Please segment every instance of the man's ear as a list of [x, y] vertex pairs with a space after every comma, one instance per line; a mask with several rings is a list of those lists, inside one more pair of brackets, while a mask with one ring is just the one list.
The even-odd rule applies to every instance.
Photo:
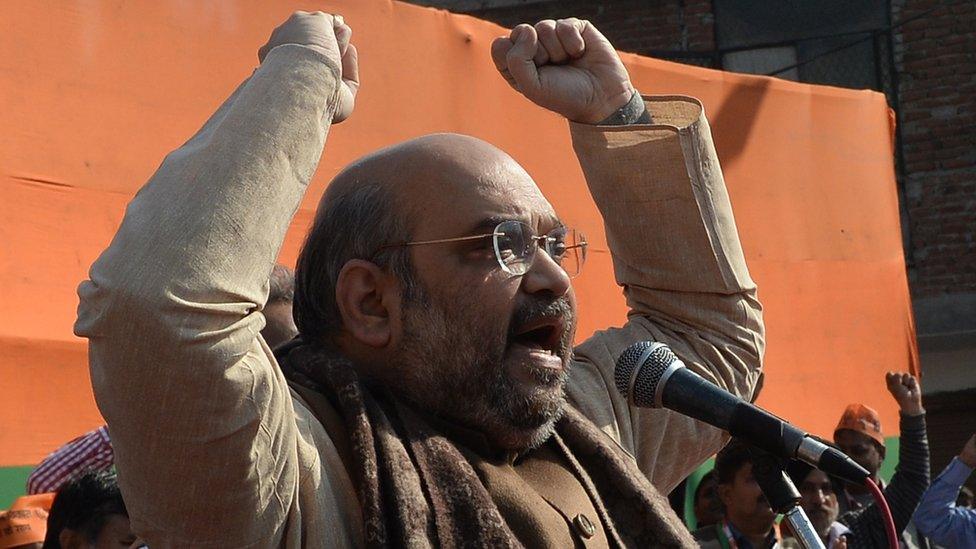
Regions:
[[399, 307], [399, 299], [398, 290], [393, 276], [371, 262], [359, 259], [353, 259], [345, 263], [340, 271], [336, 285], [336, 301], [345, 331], [354, 339], [365, 345], [376, 348], [384, 347], [390, 343], [393, 327], [390, 321], [399, 318], [399, 311], [394, 309]]

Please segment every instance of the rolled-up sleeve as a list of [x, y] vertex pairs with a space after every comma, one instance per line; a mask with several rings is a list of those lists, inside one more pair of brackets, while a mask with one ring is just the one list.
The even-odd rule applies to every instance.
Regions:
[[570, 392], [572, 402], [634, 455], [643, 471], [665, 494], [727, 441], [726, 436], [717, 429], [669, 411], [631, 408], [614, 387], [613, 374], [616, 358], [634, 342], [652, 340], [668, 344], [687, 366], [717, 385], [749, 400], [755, 397], [760, 377], [764, 340], [761, 307], [743, 255], [726, 187], [701, 102], [684, 96], [644, 97], [653, 124], [625, 126], [571, 125], [574, 146], [593, 197], [603, 217], [617, 284], [621, 285], [630, 311], [625, 325], [599, 332], [576, 348], [577, 363], [572, 373]]
[[273, 49], [253, 76], [240, 86], [191, 140], [169, 155], [131, 203], [112, 243], [91, 268], [90, 279], [81, 284], [76, 334], [88, 338], [91, 373], [97, 403], [111, 430], [120, 482], [135, 531], [152, 546], [230, 547], [273, 546], [281, 540], [299, 483], [296, 453], [298, 434], [289, 390], [259, 332], [265, 324], [261, 311], [267, 297], [268, 279], [286, 230], [320, 158], [336, 101], [339, 69], [322, 54], [300, 45], [284, 45]]

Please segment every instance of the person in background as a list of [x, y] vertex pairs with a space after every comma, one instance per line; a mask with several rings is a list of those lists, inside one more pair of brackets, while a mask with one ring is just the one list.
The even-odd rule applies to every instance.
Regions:
[[107, 427], [104, 425], [68, 442], [50, 454], [35, 467], [28, 477], [26, 486], [28, 494], [56, 492], [70, 479], [80, 476], [84, 471], [110, 469], [114, 463], [113, 449]]
[[[905, 547], [918, 546], [917, 536], [906, 534], [913, 513], [923, 493], [929, 484], [929, 452], [924, 409], [922, 405], [920, 385], [915, 377], [908, 373], [887, 372], [886, 377], [887, 389], [898, 404], [900, 417], [900, 444], [898, 465], [889, 485], [884, 487], [877, 476], [886, 453], [879, 415], [875, 410], [861, 404], [852, 404], [847, 407], [834, 433], [834, 440], [838, 447], [868, 471], [872, 480], [880, 484], [890, 507], [896, 527]], [[867, 487], [848, 483], [837, 493], [841, 523], [851, 528], [852, 547], [887, 547], [887, 541], [880, 513]]]
[[0, 512], [0, 549], [41, 549], [44, 540], [48, 515], [54, 495], [49, 493], [24, 496], [16, 499], [8, 510]]
[[734, 438], [717, 456], [714, 470], [717, 478], [717, 492], [725, 511], [725, 518], [717, 523], [699, 528], [694, 532], [694, 536], [703, 549], [710, 549], [734, 547], [738, 549], [762, 549], [779, 547], [776, 531], [774, 527], [775, 516], [752, 472], [753, 461], [749, 445]]
[[113, 472], [102, 470], [87, 472], [63, 485], [55, 497], [50, 509], [43, 549], [104, 549], [132, 546], [137, 541], [130, 529], [128, 513]]
[[694, 510], [697, 528], [701, 528], [719, 523], [723, 518], [724, 514], [721, 500], [718, 495], [716, 475], [714, 469], [704, 475], [700, 480], [696, 488], [694, 496]]
[[961, 487], [976, 467], [976, 433], [968, 439], [959, 455], [953, 459], [945, 470], [934, 480], [929, 488], [923, 495], [914, 515], [914, 521], [919, 531], [933, 542], [950, 548], [959, 547], [976, 547], [976, 510], [962, 507], [953, 503], [958, 496]]
[[269, 294], [263, 312], [267, 324], [260, 332], [269, 347], [273, 349], [289, 341], [299, 334], [293, 317], [292, 310], [295, 288], [295, 278], [294, 271], [284, 265], [274, 265], [269, 281]]
[[841, 546], [851, 532], [847, 526], [836, 521], [839, 517], [839, 506], [837, 494], [834, 483], [827, 474], [820, 470], [798, 461], [791, 461], [787, 468], [788, 474], [800, 493], [801, 497], [800, 505], [827, 549], [834, 549]]

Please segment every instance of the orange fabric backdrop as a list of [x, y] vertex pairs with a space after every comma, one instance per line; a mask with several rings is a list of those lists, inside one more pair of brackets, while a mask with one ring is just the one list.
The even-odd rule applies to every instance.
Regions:
[[[488, 54], [489, 42], [503, 30], [480, 20], [383, 0], [300, 2], [254, 0], [216, 3], [158, 0], [70, 3], [24, 0], [5, 4], [0, 16], [0, 270], [0, 466], [32, 464], [58, 445], [101, 422], [90, 391], [84, 342], [70, 333], [77, 303], [75, 288], [114, 233], [127, 202], [168, 152], [181, 144], [256, 65], [256, 51], [274, 27], [296, 8], [341, 12], [354, 29], [361, 60], [363, 86], [354, 118], [333, 130], [319, 171], [282, 252], [282, 262], [292, 264], [316, 202], [330, 178], [347, 162], [375, 148], [429, 132], [452, 131], [477, 135], [506, 149], [531, 172], [564, 218], [588, 232], [595, 246], [604, 248], [602, 224], [573, 157], [565, 121], [524, 101], [496, 75]], [[901, 246], [888, 111], [882, 94], [827, 88], [695, 68], [624, 54], [636, 84], [644, 93], [684, 93], [702, 98], [709, 113], [750, 268], [759, 284], [768, 326], [767, 380], [760, 404], [816, 432], [828, 434], [846, 402], [861, 401], [881, 409], [887, 434], [897, 433], [895, 409], [883, 387], [882, 371], [919, 367]], [[585, 275], [576, 281], [581, 303], [581, 335], [623, 320], [625, 308], [605, 254], [593, 254]]]

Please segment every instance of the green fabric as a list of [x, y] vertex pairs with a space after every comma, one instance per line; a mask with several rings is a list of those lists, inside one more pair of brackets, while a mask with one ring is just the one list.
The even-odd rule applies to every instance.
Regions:
[[34, 466], [14, 466], [12, 467], [0, 467], [0, 510], [7, 509], [14, 500], [18, 497], [25, 494], [26, 480]]

